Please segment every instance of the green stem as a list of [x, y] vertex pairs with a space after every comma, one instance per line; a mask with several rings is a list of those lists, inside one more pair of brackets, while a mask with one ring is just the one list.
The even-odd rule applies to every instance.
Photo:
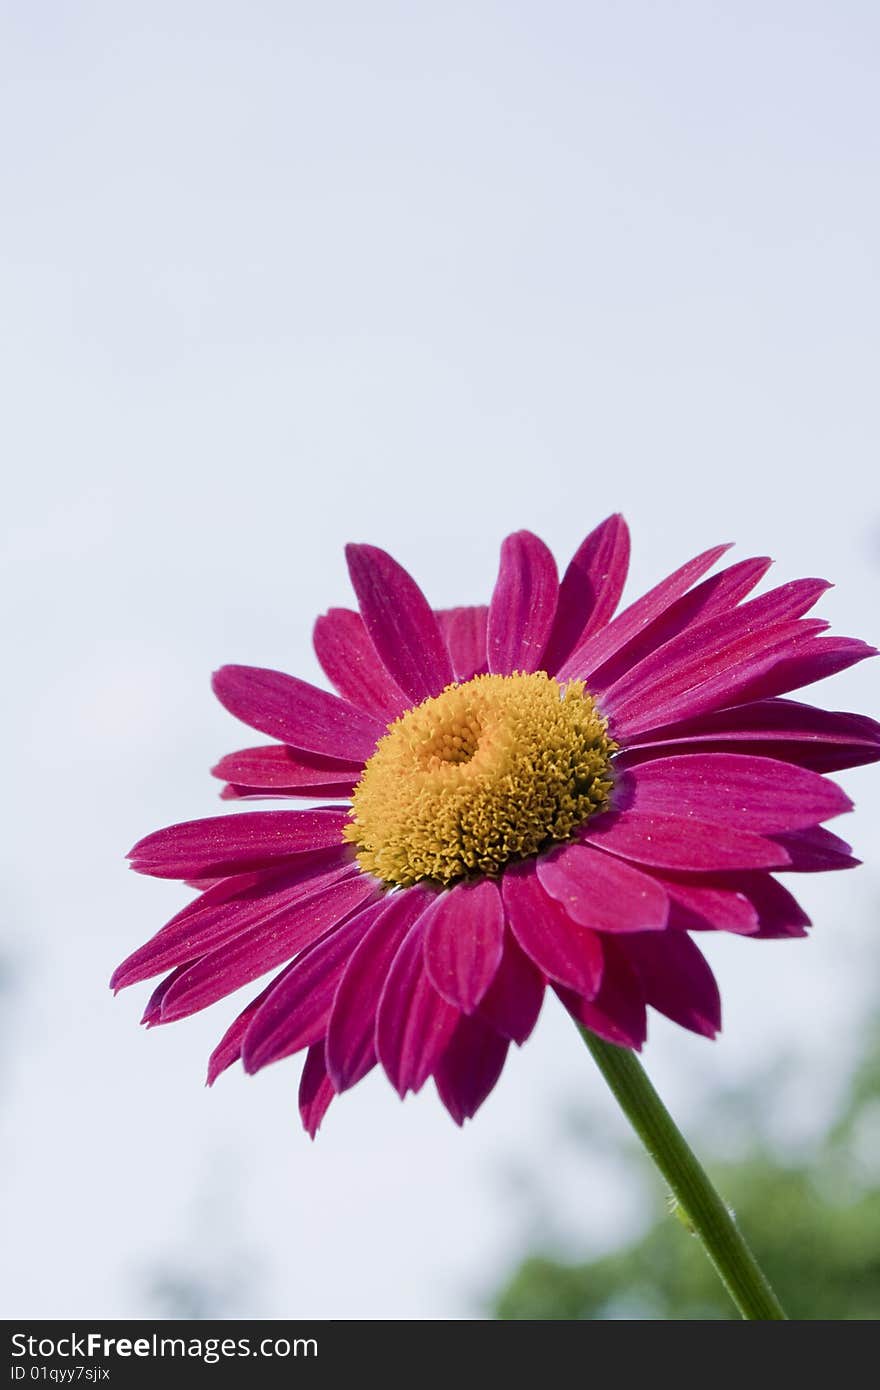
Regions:
[[708, 1256], [744, 1319], [755, 1320], [783, 1320], [787, 1317], [733, 1219], [659, 1097], [633, 1051], [607, 1043], [579, 1024], [579, 1031], [632, 1126], [666, 1180], [684, 1216], [702, 1242]]

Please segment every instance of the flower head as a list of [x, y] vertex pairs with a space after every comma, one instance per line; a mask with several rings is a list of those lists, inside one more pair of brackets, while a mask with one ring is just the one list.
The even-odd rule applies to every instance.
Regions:
[[578, 680], [562, 686], [544, 672], [523, 675], [482, 674], [463, 684], [453, 684], [400, 717], [379, 742], [353, 794], [353, 815], [345, 837], [357, 846], [359, 865], [391, 887], [405, 887], [426, 879], [445, 887], [472, 874], [497, 876], [508, 862], [540, 854], [554, 843], [569, 840], [593, 813], [609, 806], [613, 744], [590, 696]]
[[305, 1127], [314, 1134], [332, 1098], [380, 1064], [401, 1096], [432, 1078], [457, 1123], [473, 1115], [499, 1077], [511, 1041], [521, 1045], [534, 1028], [548, 984], [579, 1023], [618, 1045], [641, 1048], [649, 1005], [691, 1030], [713, 1037], [721, 1025], [718, 986], [691, 933], [720, 929], [756, 939], [803, 936], [809, 920], [774, 873], [850, 868], [859, 861], [822, 823], [852, 808], [849, 798], [823, 774], [880, 759], [880, 725], [859, 715], [827, 712], [782, 696], [875, 653], [861, 641], [825, 636], [826, 622], [805, 617], [827, 586], [821, 579], [797, 580], [748, 599], [771, 562], [750, 558], [704, 578], [727, 547], [716, 547], [691, 560], [615, 617], [628, 566], [629, 538], [624, 519], [613, 515], [585, 539], [559, 582], [551, 552], [528, 531], [507, 537], [490, 605], [434, 612], [412, 578], [386, 552], [350, 545], [347, 559], [360, 610], [332, 609], [315, 624], [315, 651], [336, 696], [278, 671], [228, 665], [215, 674], [214, 690], [226, 709], [275, 742], [228, 755], [216, 767], [227, 799], [265, 797], [333, 802], [305, 810], [250, 811], [172, 826], [140, 841], [129, 856], [138, 872], [192, 882], [200, 894], [115, 971], [115, 989], [167, 972], [146, 1007], [147, 1026], [178, 1020], [283, 967], [233, 1022], [210, 1058], [209, 1083], [239, 1058], [249, 1072], [306, 1049], [299, 1099]]

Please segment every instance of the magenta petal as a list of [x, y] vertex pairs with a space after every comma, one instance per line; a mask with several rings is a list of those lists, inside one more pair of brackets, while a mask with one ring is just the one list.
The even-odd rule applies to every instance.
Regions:
[[552, 675], [575, 648], [611, 619], [623, 591], [629, 565], [630, 541], [628, 527], [622, 515], [616, 514], [607, 518], [586, 537], [572, 559], [561, 583], [553, 627], [542, 658], [542, 667]]
[[615, 710], [612, 722], [615, 734], [627, 743], [637, 735], [666, 724], [697, 718], [728, 706], [773, 697], [818, 680], [877, 653], [874, 649], [854, 639], [818, 637], [827, 624], [816, 620], [802, 619], [746, 635], [708, 654], [696, 683], [677, 693], [663, 683], [650, 692], [643, 692]]
[[784, 698], [770, 698], [722, 710], [677, 724], [636, 735], [616, 761], [619, 768], [672, 753], [716, 751], [734, 751], [792, 762], [819, 772], [831, 772], [880, 760], [880, 724], [865, 716], [844, 712], [825, 710]]
[[313, 633], [313, 644], [322, 669], [341, 696], [386, 724], [400, 716], [412, 703], [396, 684], [381, 661], [359, 613], [343, 608], [333, 608], [317, 619]]
[[362, 764], [350, 764], [275, 744], [241, 750], [224, 756], [212, 769], [212, 775], [233, 785], [245, 794], [249, 788], [274, 793], [296, 791], [317, 796], [328, 794], [328, 789], [340, 796], [350, 796], [362, 772]]
[[473, 606], [436, 611], [436, 616], [449, 652], [456, 681], [464, 683], [488, 671], [487, 636], [488, 606]]
[[829, 586], [825, 580], [807, 579], [791, 582], [734, 608], [726, 608], [692, 625], [646, 656], [603, 690], [602, 707], [605, 712], [623, 711], [636, 698], [662, 688], [662, 700], [705, 681], [707, 676], [730, 661], [729, 652], [736, 646], [737, 652], [759, 650], [769, 630], [798, 618], [811, 607]]
[[591, 693], [601, 694], [659, 649], [672, 645], [672, 640], [689, 629], [695, 630], [710, 618], [733, 609], [764, 575], [772, 562], [768, 557], [756, 557], [736, 563], [692, 588], [590, 674]]
[[851, 855], [851, 845], [820, 826], [777, 835], [771, 838], [784, 849], [788, 856], [789, 862], [785, 867], [791, 871], [802, 872], [819, 872], [857, 867], [861, 861]]
[[506, 538], [502, 544], [500, 570], [489, 609], [487, 628], [488, 663], [490, 672], [507, 676], [515, 672], [531, 673], [538, 670], [555, 615], [558, 592], [557, 570], [552, 554], [538, 537], [527, 531], [520, 531]]
[[586, 996], [595, 995], [604, 971], [602, 945], [596, 934], [575, 922], [543, 888], [535, 871], [534, 860], [505, 869], [502, 879], [502, 892], [507, 921], [520, 946], [544, 974]]
[[669, 931], [664, 933], [633, 934], [621, 940], [621, 948], [641, 978], [647, 1003], [687, 1029], [714, 1038], [721, 1027], [721, 1001], [714, 975], [701, 953], [685, 931]]
[[219, 799], [230, 802], [246, 802], [289, 800], [304, 800], [313, 801], [319, 797], [328, 801], [350, 800], [354, 789], [354, 783], [343, 784], [321, 783], [305, 786], [283, 788], [269, 787], [255, 787], [228, 783], [220, 790]]
[[755, 873], [736, 875], [734, 880], [743, 893], [745, 893], [757, 912], [759, 924], [754, 934], [755, 938], [771, 938], [802, 937], [806, 935], [806, 928], [810, 926], [810, 919], [790, 892], [769, 874]]
[[667, 923], [669, 904], [665, 889], [659, 881], [620, 859], [596, 852], [588, 844], [565, 844], [550, 854], [537, 859], [537, 875], [544, 890], [559, 903], [567, 915], [582, 926], [599, 932], [635, 932], [663, 929]]
[[324, 1037], [335, 992], [342, 974], [354, 950], [376, 918], [383, 905], [379, 902], [354, 915], [303, 952], [271, 990], [250, 1023], [243, 1044], [242, 1057], [245, 1070], [253, 1074], [270, 1063], [295, 1053]]
[[[203, 880], [206, 886], [196, 899], [188, 903], [146, 943], [139, 947], [114, 970], [109, 983], [114, 992], [150, 977], [171, 966], [185, 961], [189, 963], [208, 949], [197, 944], [194, 949], [188, 951], [187, 934], [194, 921], [215, 906], [220, 906], [240, 893], [256, 890], [268, 880], [273, 882], [280, 871], [253, 873], [217, 880]], [[167, 942], [172, 943], [172, 953], [166, 957], [163, 950]], [[194, 881], [188, 886], [196, 886]]]
[[303, 1126], [313, 1140], [335, 1094], [334, 1089], [326, 1070], [323, 1045], [319, 1043], [309, 1048], [300, 1081], [298, 1101], [300, 1114]]
[[504, 1037], [522, 1045], [530, 1035], [537, 1021], [543, 1000], [545, 988], [544, 976], [520, 947], [508, 928], [505, 932], [502, 960], [490, 987], [479, 1006], [479, 1015]]
[[459, 1126], [472, 1117], [491, 1093], [501, 1074], [509, 1045], [507, 1040], [476, 1016], [462, 1016], [442, 1057], [434, 1070], [434, 1078], [439, 1097], [449, 1113]]
[[376, 1013], [390, 967], [404, 938], [435, 897], [433, 892], [417, 886], [386, 896], [375, 923], [355, 950], [343, 974], [336, 992], [328, 1024], [326, 1050], [328, 1068], [336, 1089], [342, 1091], [354, 1085], [375, 1064]]
[[384, 551], [369, 545], [348, 545], [346, 551], [350, 574], [366, 629], [384, 665], [397, 685], [416, 703], [437, 695], [453, 680], [452, 666], [435, 616], [423, 594], [406, 570]]
[[586, 1000], [573, 991], [558, 986], [554, 988], [567, 1009], [578, 1022], [609, 1042], [639, 1050], [646, 1039], [647, 1027], [644, 991], [641, 979], [626, 957], [617, 938], [605, 937], [603, 943], [605, 966], [601, 988], [594, 999]]
[[182, 975], [165, 997], [162, 1010], [162, 1022], [182, 1018], [200, 1010], [271, 970], [303, 949], [376, 895], [378, 886], [364, 875], [354, 872], [350, 877], [341, 879], [309, 897], [300, 899], [284, 910], [245, 930], [234, 939], [206, 955]]
[[380, 1062], [398, 1093], [403, 1096], [410, 1090], [417, 1092], [432, 1073], [455, 1028], [460, 1012], [439, 995], [429, 980], [424, 963], [424, 941], [426, 924], [423, 918], [415, 923], [400, 946], [390, 968], [379, 1003], [376, 1021], [376, 1051]]
[[148, 835], [134, 846], [128, 855], [133, 869], [140, 873], [166, 878], [217, 877], [277, 865], [279, 861], [303, 852], [340, 847], [342, 843], [342, 832], [350, 817], [347, 807], [315, 810], [255, 812], [196, 820], [167, 827]]
[[563, 680], [582, 678], [598, 668], [662, 614], [688, 590], [730, 546], [723, 545], [714, 547], [689, 561], [620, 613], [603, 628], [593, 633], [577, 646], [558, 671], [557, 678]]
[[[782, 653], [759, 670], [749, 672], [749, 678], [737, 687], [737, 699], [755, 700], [781, 695], [826, 678], [864, 660], [878, 655], [877, 649], [857, 639], [830, 636], [813, 638], [789, 654]], [[712, 708], [718, 708], [721, 703], [731, 703], [729, 699], [720, 700], [716, 695]]]
[[765, 832], [793, 830], [809, 826], [851, 810], [852, 802], [841, 789], [821, 775], [785, 762], [733, 753], [691, 754], [659, 758], [631, 769], [625, 776], [625, 794], [633, 808], [647, 814], [688, 816], [700, 821]]
[[351, 872], [351, 856], [347, 850], [299, 856], [295, 869], [288, 867], [268, 873], [235, 876], [216, 885], [188, 904], [149, 940], [121, 963], [111, 978], [111, 988], [117, 990], [149, 978], [169, 967], [191, 962], [235, 938], [248, 928], [284, 910], [300, 897], [309, 897]]
[[681, 930], [721, 930], [749, 936], [757, 932], [759, 923], [757, 910], [745, 892], [733, 888], [663, 879], [670, 901], [669, 927]]
[[622, 698], [605, 694], [602, 707], [612, 716], [613, 728], [628, 742], [632, 735], [663, 724], [694, 718], [751, 697], [750, 690], [756, 679], [763, 678], [777, 666], [780, 660], [801, 649], [827, 628], [827, 623], [817, 619], [800, 619], [765, 627], [760, 626], [731, 634], [728, 641], [720, 638], [704, 648], [694, 660], [667, 675], [663, 674]]
[[372, 755], [377, 741], [385, 732], [385, 724], [350, 703], [295, 677], [274, 670], [228, 664], [215, 673], [211, 681], [215, 694], [226, 709], [249, 726], [294, 748], [360, 764]]
[[440, 894], [425, 917], [425, 967], [430, 981], [442, 997], [465, 1013], [471, 1014], [483, 998], [491, 984], [502, 958], [504, 931], [504, 914], [499, 886], [489, 878], [470, 883], [463, 883]]
[[148, 1028], [161, 1024], [161, 1010], [164, 999], [169, 990], [195, 961], [189, 960], [180, 965], [164, 978], [153, 991], [146, 1005], [140, 1022]]
[[656, 815], [630, 810], [603, 814], [589, 821], [581, 841], [638, 864], [675, 870], [701, 871], [783, 867], [789, 863], [788, 855], [777, 838], [765, 838], [752, 832], [689, 820], [684, 816]]
[[212, 1086], [218, 1077], [241, 1057], [243, 1039], [251, 1021], [273, 989], [284, 977], [292, 967], [292, 963], [278, 973], [262, 991], [252, 999], [233, 1021], [209, 1057], [206, 1085]]

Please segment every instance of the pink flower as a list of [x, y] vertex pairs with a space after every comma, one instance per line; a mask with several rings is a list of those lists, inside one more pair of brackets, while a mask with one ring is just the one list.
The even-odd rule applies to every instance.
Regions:
[[473, 1115], [497, 1082], [511, 1041], [522, 1045], [535, 1025], [548, 983], [577, 1021], [614, 1043], [638, 1050], [646, 1037], [646, 1005], [711, 1038], [721, 1026], [717, 983], [690, 933], [720, 929], [756, 939], [803, 936], [809, 919], [773, 873], [850, 868], [859, 861], [822, 823], [852, 808], [850, 800], [824, 773], [880, 759], [880, 725], [862, 716], [821, 710], [781, 696], [875, 653], [861, 641], [823, 635], [828, 624], [805, 616], [828, 585], [818, 578], [794, 581], [747, 600], [771, 562], [750, 558], [703, 579], [727, 547], [715, 547], [687, 563], [614, 618], [628, 569], [629, 537], [623, 517], [613, 515], [586, 538], [559, 583], [550, 550], [529, 531], [507, 537], [490, 605], [434, 612], [412, 578], [385, 551], [357, 544], [346, 552], [360, 611], [333, 608], [315, 624], [315, 652], [337, 696], [277, 671], [227, 665], [214, 678], [214, 691], [229, 712], [277, 742], [227, 755], [214, 770], [228, 799], [263, 796], [336, 802], [311, 809], [252, 811], [172, 826], [140, 840], [129, 856], [138, 872], [193, 882], [200, 895], [118, 968], [111, 983], [117, 989], [168, 971], [146, 1006], [148, 1026], [184, 1018], [271, 971], [283, 968], [230, 1026], [209, 1061], [209, 1083], [240, 1057], [247, 1072], [307, 1048], [300, 1090], [302, 1121], [314, 1135], [334, 1094], [351, 1087], [379, 1062], [401, 1097], [433, 1077], [440, 1097], [457, 1123]]

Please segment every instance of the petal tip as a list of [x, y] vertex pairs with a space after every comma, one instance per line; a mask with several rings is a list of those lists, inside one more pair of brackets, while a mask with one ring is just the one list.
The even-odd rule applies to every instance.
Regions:
[[254, 1075], [264, 1067], [274, 1057], [265, 1055], [265, 1048], [261, 1048], [258, 1042], [251, 1038], [249, 1043], [248, 1034], [246, 1032], [241, 1044], [240, 1059], [243, 1070], [248, 1075]]
[[362, 557], [384, 556], [388, 554], [380, 548], [371, 544], [360, 542], [347, 542], [344, 548], [344, 552], [347, 564], [350, 566]]
[[212, 672], [210, 679], [211, 689], [215, 694], [219, 694], [220, 689], [225, 683], [228, 677], [239, 669], [235, 664], [225, 664]]
[[693, 1019], [692, 1030], [710, 1041], [715, 1041], [721, 1032], [721, 1023], [720, 1019], [711, 1018], [704, 1015], [695, 1014]]

